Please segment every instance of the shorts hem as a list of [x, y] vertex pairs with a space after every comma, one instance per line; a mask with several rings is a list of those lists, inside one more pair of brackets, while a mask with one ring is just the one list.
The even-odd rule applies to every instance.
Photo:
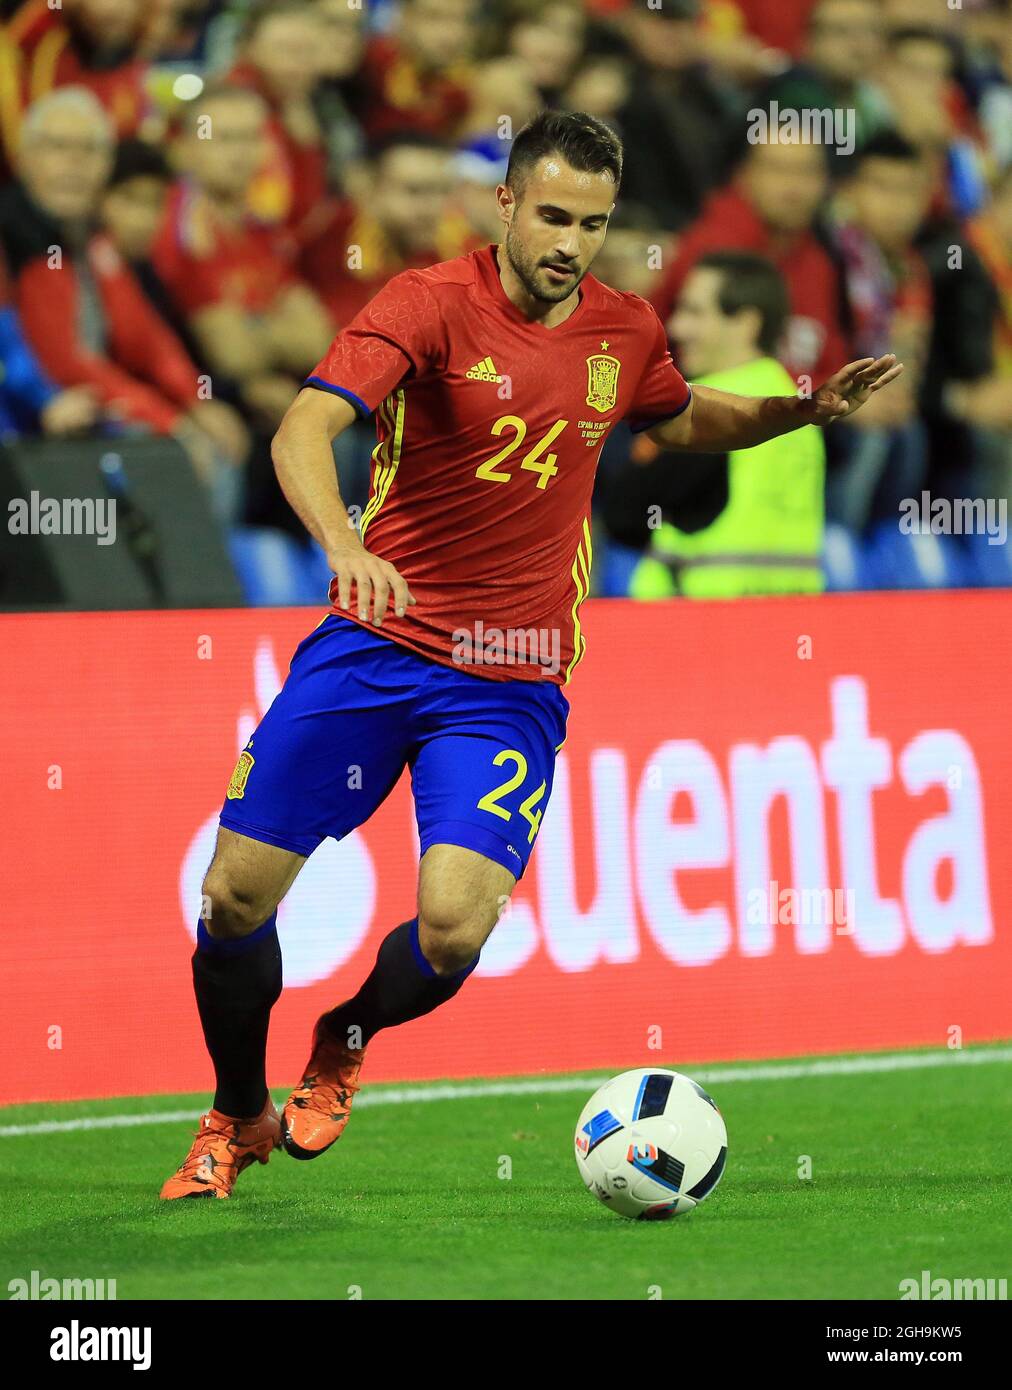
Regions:
[[284, 850], [309, 858], [322, 842], [323, 836], [314, 842], [300, 841], [288, 836], [256, 826], [234, 820], [222, 814], [219, 818], [219, 824], [237, 833]]
[[420, 840], [420, 857], [424, 856], [428, 849], [437, 844], [448, 844], [470, 849], [500, 864], [516, 877], [518, 881], [523, 877], [528, 861], [509, 849], [508, 842], [491, 830], [477, 826], [468, 821], [447, 820], [439, 823], [426, 831], [425, 837]]

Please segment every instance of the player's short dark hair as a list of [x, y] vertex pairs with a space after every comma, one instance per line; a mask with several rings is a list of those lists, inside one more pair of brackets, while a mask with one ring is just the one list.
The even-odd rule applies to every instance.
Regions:
[[545, 156], [556, 154], [580, 172], [597, 173], [610, 172], [617, 188], [621, 181], [623, 158], [622, 141], [605, 123], [585, 113], [545, 110], [524, 125], [514, 138], [510, 152], [505, 182], [518, 198], [522, 194], [523, 186], [534, 165]]
[[785, 281], [777, 268], [768, 260], [755, 254], [736, 251], [719, 251], [706, 255], [696, 262], [695, 269], [709, 269], [719, 273], [721, 281], [717, 298], [722, 315], [732, 318], [746, 309], [756, 309], [760, 312], [761, 323], [758, 345], [765, 354], [773, 354], [781, 340], [790, 311], [789, 297]]
[[131, 137], [120, 141], [116, 148], [114, 162], [107, 184], [110, 189], [136, 178], [153, 178], [163, 182], [170, 182], [174, 177], [168, 161], [162, 149], [146, 141]]

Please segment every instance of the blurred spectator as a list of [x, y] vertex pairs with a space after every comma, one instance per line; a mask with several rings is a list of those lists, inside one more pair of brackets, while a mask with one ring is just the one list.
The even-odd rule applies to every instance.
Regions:
[[[359, 202], [347, 201], [338, 208], [318, 238], [306, 248], [299, 264], [306, 279], [315, 288], [337, 325], [346, 324], [393, 275], [405, 269], [423, 268], [471, 249], [475, 241], [463, 219], [450, 217], [450, 197], [455, 184], [452, 151], [438, 139], [415, 131], [391, 135], [378, 145], [370, 164], [372, 175], [366, 196]], [[489, 202], [495, 208], [491, 190], [485, 191]]]
[[22, 124], [19, 169], [21, 180], [5, 191], [1, 218], [16, 284], [16, 303], [27, 337], [47, 373], [61, 386], [90, 386], [102, 404], [106, 419], [179, 438], [205, 480], [213, 464], [213, 446], [236, 439], [220, 406], [200, 398], [198, 371], [171, 330], [161, 321], [110, 239], [95, 228], [99, 202], [114, 156], [112, 123], [95, 96], [85, 88], [67, 87], [40, 100], [29, 109]]
[[[630, 591], [634, 597], [654, 599], [680, 594], [700, 598], [762, 593], [813, 592], [822, 588], [821, 559], [825, 454], [821, 430], [809, 427], [758, 446], [724, 455], [667, 455], [644, 436], [637, 441], [636, 460], [621, 481], [625, 509], [638, 509], [644, 529], [652, 509], [660, 508], [664, 524], [644, 533], [651, 536], [650, 551], [635, 570]], [[774, 355], [789, 311], [784, 280], [767, 260], [743, 253], [722, 253], [703, 258], [686, 279], [669, 329], [688, 376], [695, 384], [750, 396], [791, 396], [796, 385]]]
[[47, 376], [25, 338], [15, 308], [9, 303], [6, 272], [0, 261], [0, 442], [26, 434], [42, 434], [56, 437], [81, 433], [94, 425], [98, 412], [95, 397], [90, 388], [80, 387], [61, 390]]
[[477, 33], [477, 0], [403, 0], [394, 34], [374, 37], [368, 45], [359, 78], [360, 91], [354, 112], [371, 141], [394, 131], [410, 128], [445, 137], [454, 137], [471, 109], [472, 60]]
[[347, 188], [348, 168], [363, 153], [363, 136], [358, 122], [352, 114], [352, 94], [365, 47], [365, 30], [362, 10], [350, 6], [347, 0], [316, 0], [316, 8], [324, 32], [318, 57], [320, 79], [314, 89], [313, 100], [317, 120], [323, 133], [327, 159], [327, 177], [330, 188], [343, 191]]
[[929, 268], [913, 243], [928, 214], [932, 191], [932, 174], [921, 152], [897, 134], [882, 134], [865, 147], [839, 196], [834, 238], [840, 254], [852, 323], [854, 356], [872, 358], [894, 351], [905, 366], [904, 375], [887, 391], [872, 397], [856, 418], [840, 427], [845, 458], [831, 474], [828, 499], [829, 517], [859, 531], [872, 519], [875, 496], [885, 491], [880, 510], [892, 512], [902, 498], [920, 492], [927, 465], [926, 439], [916, 408], [930, 345], [933, 293]]
[[699, 31], [700, 45], [706, 59], [723, 77], [749, 88], [783, 70], [789, 65], [789, 54], [780, 48], [767, 44], [763, 38], [746, 27], [744, 16], [733, 0], [702, 0], [698, 7], [700, 16]]
[[494, 194], [498, 184], [504, 182], [507, 166], [505, 152], [500, 158], [498, 150], [485, 147], [471, 148], [460, 151], [454, 159], [455, 178], [452, 205], [472, 233], [476, 246], [499, 242], [503, 228]]
[[972, 223], [969, 229], [971, 243], [994, 287], [993, 367], [987, 374], [972, 381], [952, 382], [947, 390], [947, 403], [950, 414], [957, 420], [973, 426], [978, 433], [977, 482], [980, 491], [986, 496], [1012, 497], [1012, 171], [1012, 167], [1005, 169], [995, 190], [991, 208]]
[[262, 165], [269, 115], [264, 99], [251, 89], [225, 82], [210, 86], [186, 112], [174, 152], [184, 178], [173, 191], [153, 255], [153, 264], [196, 340], [202, 364], [206, 362], [216, 396], [235, 388], [254, 436], [247, 471], [242, 516], [246, 523], [284, 528], [301, 538], [305, 533], [279, 490], [270, 460], [269, 439], [332, 335], [331, 319], [313, 291], [296, 274], [292, 242], [282, 230], [261, 224], [249, 211], [249, 191]]
[[160, 229], [163, 223], [173, 175], [165, 155], [160, 148], [136, 139], [128, 139], [118, 144], [111, 172], [106, 182], [100, 204], [100, 222], [116, 249], [130, 267], [153, 307], [170, 325], [196, 361], [199, 353], [184, 321], [153, 265], [151, 258]]
[[531, 71], [523, 61], [514, 55], [482, 62], [475, 70], [470, 109], [458, 132], [458, 139], [465, 148], [478, 148], [491, 159], [506, 159], [513, 133], [542, 110], [542, 103]]
[[104, 186], [101, 201], [101, 220], [114, 245], [124, 258], [135, 265], [147, 261], [164, 218], [168, 192], [173, 176], [165, 156], [158, 147], [136, 139], [128, 139], [117, 144], [111, 170]]
[[248, 191], [261, 166], [269, 113], [262, 98], [251, 90], [227, 84], [209, 88], [186, 114], [176, 153], [185, 179], [172, 193], [153, 259], [159, 274], [185, 318], [211, 371], [239, 384], [243, 400], [261, 428], [275, 429], [305, 375], [318, 360], [331, 336], [331, 322], [315, 295], [294, 273], [290, 249], [280, 233], [257, 222], [248, 211]]
[[957, 51], [952, 41], [936, 29], [925, 28], [901, 28], [892, 33], [879, 77], [888, 101], [890, 124], [934, 163], [939, 186], [940, 207], [951, 208], [959, 217], [977, 212], [986, 194], [982, 161], [985, 140], [977, 117], [956, 79]]
[[[677, 232], [698, 217], [708, 194], [727, 180], [748, 104], [745, 91], [714, 71], [699, 22], [700, 0], [670, 0], [656, 13], [633, 6], [623, 18], [624, 48], [605, 32], [596, 34], [586, 61], [590, 69], [579, 72], [566, 97], [571, 107], [590, 99], [592, 113], [612, 122], [625, 140], [623, 192], [630, 200], [651, 207], [660, 226]], [[611, 88], [622, 101], [610, 109], [600, 99]]]
[[[871, 78], [883, 57], [884, 24], [879, 0], [820, 0], [811, 14], [802, 61], [774, 81], [765, 94], [763, 105], [776, 101], [782, 109], [852, 112], [856, 126], [855, 135], [858, 150], [888, 123], [888, 108], [883, 92]], [[839, 167], [849, 154], [841, 148], [834, 148], [835, 164]]]
[[959, 0], [959, 4], [951, 0], [883, 0], [883, 10], [888, 27], [893, 31], [918, 26], [942, 34], [955, 32], [957, 25], [963, 25], [964, 17], [961, 11], [973, 4], [975, 0]]
[[636, 65], [632, 51], [615, 32], [596, 29], [587, 45], [582, 59], [569, 81], [562, 95], [561, 102], [567, 109], [585, 112], [607, 122], [617, 129], [621, 123], [621, 115], [628, 103], [635, 83]]
[[826, 148], [817, 145], [776, 143], [751, 146], [732, 185], [712, 195], [699, 221], [682, 236], [677, 253], [652, 301], [663, 319], [669, 318], [686, 275], [702, 254], [723, 249], [750, 250], [771, 260], [780, 270], [788, 285], [791, 309], [781, 356], [792, 376], [812, 378], [818, 385], [848, 361], [848, 347], [841, 324], [841, 289], [836, 267], [815, 231], [816, 219], [828, 190]]
[[670, 237], [657, 224], [651, 209], [629, 201], [623, 195], [614, 214], [610, 217], [607, 237], [592, 268], [596, 277], [616, 289], [637, 294], [648, 299], [658, 289]]
[[515, 0], [507, 9], [505, 44], [507, 52], [519, 59], [528, 72], [544, 106], [555, 107], [561, 100], [563, 91], [574, 75], [582, 55], [586, 30], [586, 15], [579, 0]]
[[995, 354], [997, 375], [1012, 383], [1012, 165], [1004, 170], [995, 189], [991, 208], [970, 224], [971, 240], [998, 292], [998, 309], [995, 326]]
[[992, 157], [1000, 170], [1012, 165], [1012, 10], [1006, 8], [1000, 25], [996, 29], [992, 46], [995, 61], [988, 74], [980, 102], [980, 117]]
[[[740, 13], [750, 32], [772, 49], [782, 50], [793, 55], [798, 55], [803, 45], [808, 20], [817, 0], [730, 0], [730, 7]], [[724, 8], [719, 2], [714, 8]]]
[[322, 72], [322, 55], [328, 34], [317, 8], [308, 0], [270, 0], [255, 9], [246, 24], [239, 60], [229, 78], [258, 92], [268, 108], [263, 165], [249, 188], [249, 208], [261, 222], [284, 225], [298, 238], [306, 233], [326, 194], [327, 155], [323, 132], [313, 100]]
[[148, 0], [139, 51], [142, 55], [159, 64], [185, 63], [189, 66], [203, 67], [209, 60], [210, 35], [221, 22], [222, 12], [228, 8], [230, 0]]
[[119, 134], [136, 134], [150, 109], [146, 88], [147, 61], [138, 54], [145, 18], [145, 0], [64, 0], [56, 6], [44, 0], [26, 0], [0, 36], [0, 66], [5, 94], [0, 106], [0, 121], [7, 160], [13, 166], [17, 156], [19, 123], [28, 104], [56, 88], [68, 85], [87, 87], [105, 107]]
[[[159, 149], [136, 139], [120, 142], [100, 203], [100, 222], [109, 241], [125, 262], [153, 309], [178, 338], [189, 357], [200, 365], [202, 375], [207, 376], [200, 349], [153, 264], [151, 258], [164, 217], [172, 176], [166, 159]], [[227, 459], [240, 463], [248, 453], [249, 439], [239, 415], [232, 408], [224, 409], [217, 402], [234, 394], [219, 380], [214, 397], [203, 401], [196, 421], [209, 434]]]

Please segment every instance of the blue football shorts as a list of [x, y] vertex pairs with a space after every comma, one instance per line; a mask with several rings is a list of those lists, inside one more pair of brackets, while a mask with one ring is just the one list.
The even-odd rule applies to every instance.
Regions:
[[555, 682], [489, 679], [423, 658], [378, 632], [331, 613], [296, 649], [286, 682], [239, 757], [219, 821], [233, 831], [308, 857], [327, 836], [339, 840], [368, 820], [392, 790], [406, 765], [410, 770], [421, 854], [437, 842], [463, 846], [496, 861], [520, 879], [526, 868], [551, 791], [556, 753], [565, 741], [569, 702]]

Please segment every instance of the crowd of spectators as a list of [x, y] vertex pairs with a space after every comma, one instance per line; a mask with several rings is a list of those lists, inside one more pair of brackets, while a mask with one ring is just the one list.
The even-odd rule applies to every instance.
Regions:
[[[828, 522], [859, 538], [924, 488], [948, 497], [1007, 497], [1012, 489], [1012, 0], [609, 0], [0, 0], [0, 437], [171, 435], [224, 528], [285, 534], [293, 547], [310, 545], [273, 480], [269, 439], [330, 337], [393, 275], [499, 240], [493, 189], [503, 176], [512, 132], [544, 106], [584, 110], [613, 124], [627, 145], [621, 195], [595, 275], [649, 298], [667, 324], [678, 361], [678, 300], [696, 263], [724, 252], [760, 255], [781, 273], [788, 309], [776, 355], [797, 382], [819, 381], [852, 357], [896, 351], [908, 365], [903, 381], [827, 437], [826, 505]], [[598, 526], [620, 548], [629, 542], [627, 520], [611, 511], [627, 470], [640, 466], [633, 437], [617, 429], [604, 455]], [[372, 436], [358, 425], [335, 446], [343, 493], [352, 505], [365, 504]], [[788, 130], [814, 113], [836, 114], [821, 138]]]

